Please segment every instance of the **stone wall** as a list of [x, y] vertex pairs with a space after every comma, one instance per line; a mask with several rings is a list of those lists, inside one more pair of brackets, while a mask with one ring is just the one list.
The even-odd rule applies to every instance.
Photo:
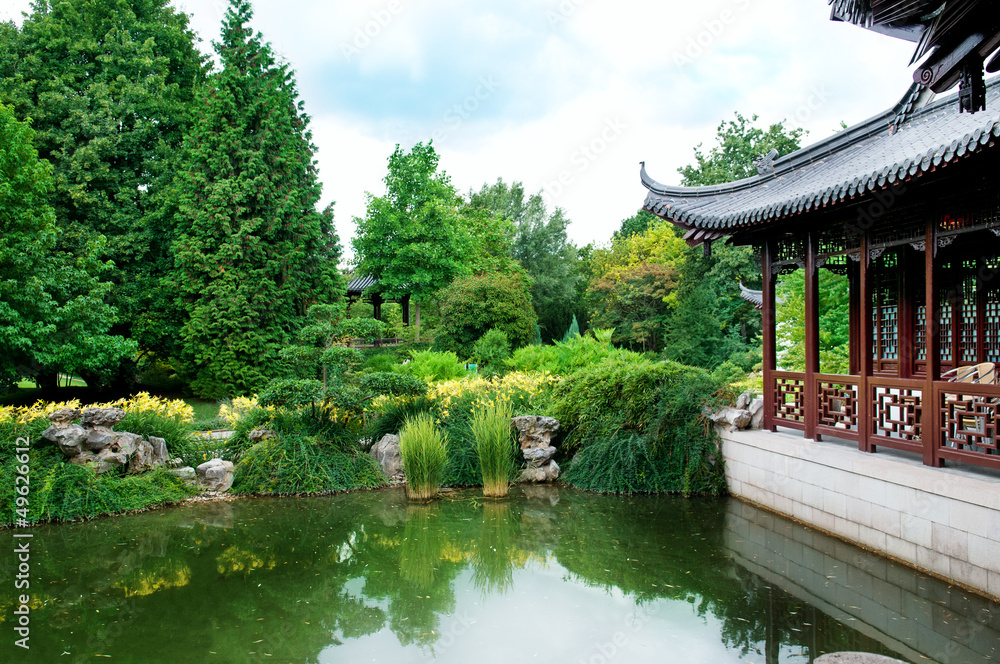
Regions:
[[864, 454], [849, 444], [817, 443], [796, 433], [773, 433], [756, 430], [730, 432], [720, 429], [727, 466], [727, 481], [731, 493], [824, 531], [991, 596], [1000, 599], [1000, 475], [979, 470], [939, 469], [923, 466], [919, 459], [884, 453]]

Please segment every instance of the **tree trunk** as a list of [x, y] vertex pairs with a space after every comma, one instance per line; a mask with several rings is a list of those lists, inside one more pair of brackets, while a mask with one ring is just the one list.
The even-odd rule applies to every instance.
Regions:
[[420, 305], [419, 300], [414, 299], [415, 313], [415, 341], [420, 343]]

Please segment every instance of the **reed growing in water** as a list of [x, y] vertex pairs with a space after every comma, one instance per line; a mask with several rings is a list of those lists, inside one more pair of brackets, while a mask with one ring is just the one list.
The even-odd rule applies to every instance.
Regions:
[[400, 451], [407, 480], [406, 492], [408, 499], [421, 501], [431, 499], [436, 496], [447, 462], [448, 437], [435, 423], [434, 416], [424, 411], [407, 420], [400, 432]]

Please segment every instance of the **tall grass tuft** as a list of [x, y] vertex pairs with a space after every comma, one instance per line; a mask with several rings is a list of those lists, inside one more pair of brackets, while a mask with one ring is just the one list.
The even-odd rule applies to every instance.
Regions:
[[470, 419], [470, 427], [475, 438], [482, 478], [484, 497], [504, 497], [508, 495], [509, 486], [515, 472], [517, 447], [512, 434], [512, 410], [510, 402], [498, 399], [475, 411]]
[[407, 497], [412, 500], [422, 501], [429, 500], [436, 496], [447, 462], [448, 436], [438, 428], [432, 415], [425, 412], [408, 419], [400, 432], [400, 451], [407, 480], [406, 489]]

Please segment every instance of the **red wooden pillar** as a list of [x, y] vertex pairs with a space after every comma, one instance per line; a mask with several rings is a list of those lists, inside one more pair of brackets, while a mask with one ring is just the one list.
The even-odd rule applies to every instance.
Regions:
[[819, 295], [817, 258], [818, 246], [818, 237], [816, 233], [811, 232], [807, 235], [805, 265], [805, 420], [805, 437], [819, 440], [816, 432], [819, 404], [817, 385], [815, 376], [819, 371]]
[[926, 325], [925, 337], [926, 341], [926, 382], [922, 396], [922, 414], [921, 419], [923, 450], [923, 463], [932, 466], [943, 466], [943, 460], [938, 458], [937, 448], [940, 437], [940, 405], [934, 391], [934, 381], [938, 380], [940, 375], [940, 337], [939, 330], [940, 304], [936, 276], [936, 221], [932, 216], [926, 223], [924, 262]]
[[897, 374], [899, 378], [906, 379], [912, 378], [915, 353], [915, 345], [914, 324], [916, 307], [914, 281], [918, 274], [915, 269], [918, 265], [904, 246], [899, 249], [898, 254], [900, 271], [897, 279], [898, 307], [897, 325], [898, 333], [898, 361]]
[[868, 452], [875, 452], [875, 446], [870, 441], [872, 428], [873, 408], [872, 396], [869, 381], [872, 371], [872, 281], [870, 271], [870, 262], [869, 237], [867, 231], [862, 234], [860, 242], [859, 273], [858, 283], [859, 299], [858, 305], [859, 329], [858, 339], [859, 347], [858, 421], [859, 449]]
[[858, 270], [853, 261], [848, 260], [849, 300], [849, 374], [854, 375], [860, 375], [859, 334], [859, 287]]
[[775, 389], [773, 373], [776, 367], [776, 314], [775, 281], [772, 264], [772, 241], [765, 240], [761, 251], [762, 273], [762, 323], [763, 389], [763, 429], [769, 431], [775, 431], [774, 415], [775, 409]]

